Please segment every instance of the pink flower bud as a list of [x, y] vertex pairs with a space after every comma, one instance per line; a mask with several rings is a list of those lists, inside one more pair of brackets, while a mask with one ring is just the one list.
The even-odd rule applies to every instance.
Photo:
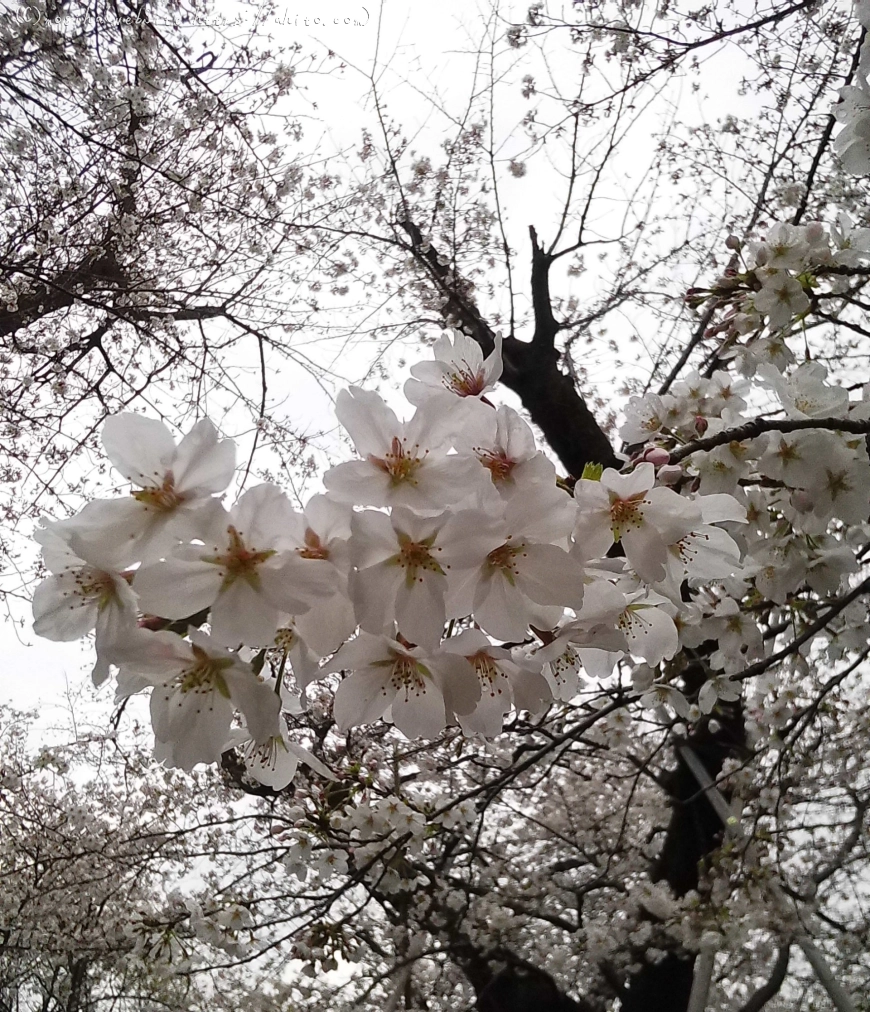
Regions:
[[642, 458], [644, 461], [652, 463], [657, 468], [669, 463], [670, 455], [668, 451], [661, 447], [653, 446], [645, 450]]
[[657, 476], [658, 481], [667, 485], [672, 485], [677, 483], [683, 475], [683, 471], [680, 465], [667, 464], [658, 469]]
[[734, 251], [739, 251], [742, 247], [742, 241], [734, 234], [728, 236], [725, 242], [726, 249], [727, 248]]
[[699, 435], [703, 436], [706, 431], [707, 431], [709, 424], [708, 420], [702, 415], [696, 415], [694, 421], [694, 426], [695, 430]]

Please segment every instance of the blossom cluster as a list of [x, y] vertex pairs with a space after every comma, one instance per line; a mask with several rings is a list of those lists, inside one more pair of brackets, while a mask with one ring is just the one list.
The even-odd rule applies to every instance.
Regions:
[[[739, 697], [732, 677], [772, 652], [774, 641], [769, 628], [802, 620], [801, 610], [809, 593], [825, 598], [836, 594], [860, 568], [860, 549], [869, 536], [870, 465], [864, 436], [837, 429], [837, 420], [862, 426], [870, 416], [867, 388], [853, 401], [845, 388], [831, 381], [823, 364], [809, 360], [783, 373], [771, 363], [758, 366], [754, 386], [721, 370], [706, 378], [693, 371], [664, 394], [631, 398], [620, 434], [628, 443], [643, 444], [642, 455], [666, 461], [658, 470], [659, 481], [700, 492], [702, 502], [715, 503], [718, 495], [734, 496], [745, 508], [747, 521], [738, 538], [742, 555], [741, 571], [717, 586], [698, 587], [680, 610], [680, 644], [691, 648], [714, 639], [719, 648], [710, 655], [711, 677], [698, 694], [698, 708], [709, 713], [715, 700]], [[788, 686], [769, 673], [757, 681], [747, 699], [754, 725], [783, 726], [793, 714]], [[860, 610], [846, 611], [828, 627], [828, 656], [834, 661], [861, 641], [864, 618]], [[632, 674], [636, 687], [690, 720], [695, 714], [671, 685], [653, 686], [650, 670], [637, 667]], [[751, 432], [758, 415], [749, 403], [762, 395], [770, 402], [770, 431]], [[805, 665], [809, 642], [789, 660], [792, 673]], [[700, 449], [681, 456], [694, 442]]]
[[691, 289], [686, 297], [689, 304], [696, 308], [704, 305], [722, 313], [720, 321], [708, 329], [708, 335], [725, 335], [720, 359], [735, 358], [744, 374], [752, 374], [760, 363], [772, 363], [780, 370], [795, 360], [782, 336], [805, 318], [820, 294], [826, 299], [847, 288], [847, 278], [838, 273], [839, 269], [857, 267], [870, 259], [870, 229], [854, 227], [847, 213], [841, 212], [834, 223], [811, 222], [803, 226], [781, 221], [771, 226], [762, 239], [743, 243], [734, 235], [727, 240], [728, 247], [738, 255], [723, 275], [708, 289]]
[[127, 412], [107, 419], [101, 436], [107, 457], [134, 489], [127, 497], [93, 501], [71, 519], [48, 522], [37, 534], [50, 575], [34, 593], [35, 631], [54, 640], [73, 640], [95, 629], [98, 683], [116, 667], [118, 698], [149, 688], [157, 756], [181, 768], [216, 761], [229, 745], [244, 745], [248, 771], [276, 788], [288, 783], [300, 759], [330, 772], [288, 737], [281, 710], [301, 706], [284, 677], [291, 672], [301, 693], [314, 680], [341, 673], [332, 708], [339, 730], [387, 717], [408, 737], [434, 737], [452, 723], [469, 735], [494, 737], [511, 709], [536, 713], [577, 693], [581, 666], [589, 677], [608, 678], [622, 656], [655, 666], [676, 653], [682, 582], [730, 579], [741, 568], [738, 544], [720, 524], [742, 525], [745, 511], [731, 494], [680, 494], [656, 480], [655, 464], [643, 459], [627, 473], [590, 467], [571, 493], [520, 415], [508, 406], [495, 407], [486, 396], [502, 372], [500, 343], [485, 361], [477, 343], [456, 332], [437, 341], [434, 360], [414, 365], [405, 393], [416, 410], [403, 422], [378, 394], [354, 387], [339, 394], [335, 411], [359, 455], [325, 472], [325, 490], [297, 511], [281, 488], [268, 482], [246, 490], [229, 509], [220, 500], [234, 476], [234, 446], [203, 419], [177, 445], [163, 423]]

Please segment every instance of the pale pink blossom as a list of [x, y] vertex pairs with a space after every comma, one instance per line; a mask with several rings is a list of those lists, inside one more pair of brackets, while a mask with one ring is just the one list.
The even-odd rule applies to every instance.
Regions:
[[591, 677], [608, 678], [616, 661], [628, 648], [625, 635], [618, 626], [627, 604], [626, 595], [611, 582], [588, 571], [583, 604], [574, 617], [560, 623], [553, 641], [537, 649], [528, 658], [543, 666], [542, 672], [555, 698], [567, 701], [575, 696], [579, 687], [581, 668]]
[[275, 485], [263, 484], [247, 491], [228, 514], [221, 509], [210, 514], [208, 527], [200, 533], [201, 544], [184, 545], [164, 560], [138, 570], [133, 581], [142, 610], [168, 619], [183, 619], [209, 607], [212, 633], [216, 641], [228, 646], [243, 644], [256, 647], [273, 643], [281, 612], [296, 614], [308, 610], [315, 601], [331, 596], [336, 590], [335, 569], [324, 560], [303, 558], [291, 549], [288, 534], [294, 512], [285, 495]]
[[576, 508], [569, 497], [557, 489], [539, 485], [522, 496], [516, 496], [507, 501], [501, 528], [502, 542], [489, 552], [481, 565], [467, 571], [450, 589], [449, 614], [456, 616], [472, 614], [479, 625], [492, 636], [505, 640], [522, 640], [531, 624], [541, 628], [552, 628], [560, 619], [566, 607], [579, 608], [583, 601], [584, 581], [583, 569], [578, 556], [569, 554], [562, 546], [573, 524]]
[[791, 489], [804, 488], [813, 484], [817, 478], [819, 460], [831, 459], [828, 452], [832, 440], [829, 434], [816, 430], [806, 430], [791, 432], [772, 432], [768, 434], [767, 447], [757, 463], [757, 469], [762, 475], [781, 482]]
[[809, 309], [810, 302], [799, 281], [784, 271], [774, 271], [763, 276], [761, 290], [756, 293], [752, 299], [755, 310], [768, 317], [768, 324], [771, 330], [779, 330], [789, 325], [794, 318]]
[[236, 655], [224, 650], [209, 637], [197, 630], [189, 630], [189, 641], [171, 632], [148, 633], [140, 630], [137, 636], [130, 639], [119, 661], [118, 696], [120, 700], [151, 685], [151, 718], [161, 756], [164, 760], [188, 770], [199, 763], [218, 762], [229, 737], [231, 723], [236, 707], [242, 711], [250, 736], [260, 745], [281, 734], [279, 719], [280, 701], [275, 692]]
[[862, 228], [854, 226], [849, 215], [845, 211], [841, 211], [838, 215], [836, 223], [831, 226], [831, 237], [834, 248], [833, 259], [835, 263], [847, 266], [855, 267], [870, 259], [870, 228]]
[[808, 418], [846, 415], [849, 404], [849, 393], [844, 387], [827, 383], [827, 369], [820, 362], [808, 361], [803, 363], [787, 377], [773, 366], [759, 366], [758, 374], [766, 385], [773, 389], [789, 416], [793, 418]]
[[748, 242], [748, 249], [757, 264], [771, 270], [801, 270], [806, 266], [810, 247], [803, 228], [781, 221], [770, 228], [763, 242]]
[[303, 514], [294, 513], [286, 532], [296, 554], [305, 559], [324, 561], [334, 569], [335, 591], [328, 597], [317, 601], [317, 606], [294, 617], [294, 627], [307, 646], [321, 658], [333, 652], [353, 633], [356, 626], [353, 606], [349, 597], [347, 578], [350, 570], [351, 506], [332, 501], [327, 495], [315, 495], [307, 502]]
[[654, 583], [664, 578], [669, 547], [701, 523], [701, 512], [698, 505], [667, 488], [654, 488], [655, 470], [651, 463], [640, 463], [631, 474], [623, 475], [613, 469], [605, 469], [599, 481], [582, 479], [577, 482], [574, 495], [579, 507], [574, 534], [575, 541], [585, 557], [590, 559], [604, 557], [615, 540], [622, 543], [630, 566], [647, 582]]
[[505, 498], [527, 490], [531, 485], [542, 484], [556, 485], [556, 469], [546, 455], [537, 449], [532, 429], [513, 408], [503, 404], [497, 410], [479, 411], [469, 416], [464, 426], [458, 431], [455, 444], [460, 450], [474, 454], [489, 474], [493, 487]]
[[628, 651], [633, 655], [641, 658], [653, 666], [673, 657], [679, 648], [679, 637], [671, 612], [675, 611], [673, 603], [661, 595], [649, 590], [638, 590], [627, 594], [625, 607], [618, 620], [618, 627], [624, 635]]
[[497, 333], [493, 351], [485, 359], [479, 343], [454, 329], [451, 334], [444, 333], [435, 343], [433, 348], [435, 360], [422, 361], [412, 366], [410, 371], [413, 378], [407, 381], [404, 388], [405, 395], [412, 404], [421, 405], [433, 395], [445, 391], [452, 395], [477, 398], [495, 387], [502, 373], [502, 335]]
[[761, 631], [753, 615], [742, 611], [738, 602], [730, 597], [726, 597], [717, 603], [712, 614], [707, 620], [708, 637], [718, 639], [719, 649], [711, 655], [711, 665], [728, 673], [738, 672], [750, 662], [763, 654], [764, 645]]
[[42, 546], [45, 565], [52, 574], [37, 586], [33, 597], [34, 633], [50, 640], [67, 642], [82, 638], [94, 629], [97, 660], [92, 672], [93, 683], [100, 685], [107, 677], [118, 646], [130, 632], [136, 628], [137, 598], [130, 586], [130, 573], [122, 571], [118, 555], [94, 545], [83, 545], [61, 525], [54, 524], [36, 532], [34, 537]]
[[640, 698], [641, 705], [648, 709], [655, 711], [662, 707], [670, 707], [679, 716], [685, 719], [690, 718], [691, 711], [690, 706], [682, 692], [674, 686], [664, 683], [656, 683]]
[[710, 495], [723, 494], [731, 495], [739, 490], [741, 479], [745, 478], [751, 473], [753, 460], [759, 456], [755, 448], [757, 444], [754, 440], [734, 441], [718, 446], [707, 452], [694, 455], [694, 465], [698, 473], [700, 491], [703, 497]]
[[667, 411], [664, 401], [659, 395], [649, 393], [643, 396], [632, 396], [624, 410], [626, 420], [619, 430], [619, 437], [629, 444], [644, 443], [660, 432], [667, 424]]
[[345, 644], [322, 670], [323, 674], [339, 671], [349, 672], [336, 691], [333, 712], [339, 731], [379, 719], [389, 708], [392, 721], [407, 737], [435, 737], [447, 726], [448, 713], [464, 715], [471, 712], [479, 700], [480, 686], [466, 662], [460, 658], [446, 654], [433, 654], [417, 647], [406, 647], [397, 641], [381, 635], [375, 636], [362, 631], [357, 638]]
[[444, 641], [441, 647], [443, 653], [455, 655], [465, 660], [480, 685], [480, 701], [471, 713], [457, 716], [464, 733], [493, 737], [501, 733], [504, 715], [512, 708], [538, 713], [550, 699], [550, 692], [543, 677], [529, 665], [521, 666], [514, 661], [509, 650], [496, 646], [479, 630], [469, 629]]
[[406, 509], [395, 507], [390, 517], [378, 512], [370, 511], [355, 514], [353, 520], [353, 559], [358, 570], [350, 577], [350, 588], [360, 626], [370, 632], [382, 632], [395, 621], [402, 635], [412, 642], [432, 648], [440, 642], [447, 616], [445, 596], [450, 582], [461, 581], [464, 573], [482, 565], [488, 553], [500, 544], [503, 536], [497, 519], [477, 510], [463, 510], [455, 514], [443, 513], [433, 517], [421, 517]]
[[725, 675], [719, 675], [708, 680], [702, 687], [698, 696], [698, 706], [702, 714], [710, 714], [719, 700], [726, 702], [735, 702], [741, 697], [741, 685]]
[[224, 751], [229, 748], [242, 747], [242, 758], [246, 771], [253, 779], [275, 791], [280, 791], [287, 787], [294, 778], [300, 762], [308, 766], [326, 780], [333, 781], [337, 779], [332, 771], [307, 749], [292, 740], [282, 720], [278, 732], [264, 742], [259, 742], [244, 728], [234, 732], [224, 747]]
[[229, 439], [220, 440], [217, 431], [208, 419], [200, 420], [177, 446], [168, 428], [160, 421], [132, 413], [123, 413], [108, 418], [103, 426], [102, 439], [105, 452], [118, 471], [136, 487], [129, 498], [92, 501], [75, 517], [61, 523], [80, 538], [81, 543], [114, 548], [128, 563], [156, 561], [179, 542], [196, 538], [203, 508], [210, 507], [215, 495], [224, 491], [233, 477], [235, 466], [235, 444]]
[[361, 459], [342, 463], [330, 469], [324, 476], [324, 483], [331, 498], [339, 502], [373, 506], [405, 506], [419, 510], [440, 510], [465, 498], [484, 482], [478, 464], [472, 457], [465, 455], [448, 455], [456, 423], [440, 399], [423, 404], [408, 423], [400, 423], [395, 414], [377, 394], [352, 387], [340, 392], [336, 401], [336, 414], [350, 436]]
[[870, 175], [870, 81], [868, 81], [868, 67], [864, 66], [855, 74], [854, 83], [841, 89], [840, 94], [840, 102], [833, 108], [834, 116], [844, 126], [834, 141], [834, 148], [839, 155], [844, 169], [851, 174], [863, 176]]
[[739, 546], [731, 536], [714, 524], [726, 522], [746, 523], [746, 510], [733, 496], [725, 494], [714, 494], [705, 496], [697, 496], [694, 501], [700, 506], [703, 523], [668, 547], [668, 558], [666, 562], [666, 578], [657, 585], [657, 589], [682, 605], [680, 585], [685, 578], [707, 581], [729, 577], [741, 571], [741, 556]]

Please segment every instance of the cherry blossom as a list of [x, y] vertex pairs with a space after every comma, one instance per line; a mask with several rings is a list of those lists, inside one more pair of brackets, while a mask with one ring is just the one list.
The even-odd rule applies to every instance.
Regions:
[[711, 657], [711, 663], [730, 674], [738, 672], [748, 663], [763, 654], [763, 642], [761, 630], [751, 616], [741, 611], [739, 604], [733, 597], [723, 597], [716, 606], [707, 622], [708, 634], [716, 638], [720, 647]]
[[351, 579], [350, 587], [360, 625], [369, 632], [381, 632], [395, 621], [400, 631], [414, 643], [433, 648], [440, 642], [447, 616], [446, 597], [449, 583], [463, 580], [463, 572], [483, 565], [489, 552], [496, 549], [503, 539], [497, 520], [482, 511], [465, 510], [429, 518], [418, 517], [410, 510], [396, 507], [389, 518], [381, 513], [369, 511], [353, 515], [353, 558], [357, 568]]
[[583, 601], [584, 583], [582, 566], [577, 555], [570, 555], [558, 542], [565, 543], [575, 515], [574, 504], [567, 495], [554, 488], [546, 492], [513, 497], [506, 503], [499, 544], [487, 554], [482, 564], [464, 573], [450, 589], [448, 608], [453, 615], [473, 614], [481, 627], [491, 635], [506, 640], [522, 640], [530, 624], [550, 629], [557, 622], [565, 607], [579, 608]]
[[494, 411], [479, 411], [469, 416], [457, 435], [456, 446], [464, 451], [473, 453], [489, 473], [494, 487], [505, 499], [536, 484], [555, 485], [556, 469], [550, 460], [536, 447], [534, 434], [526, 421], [510, 406], [502, 405]]
[[772, 479], [783, 482], [789, 488], [805, 488], [815, 483], [819, 459], [829, 459], [828, 455], [832, 447], [832, 437], [817, 430], [798, 431], [789, 433], [770, 432], [767, 446], [757, 463], [757, 467], [760, 473]]
[[495, 387], [502, 373], [502, 334], [496, 334], [494, 350], [484, 359], [479, 343], [454, 329], [451, 334], [444, 333], [435, 343], [433, 348], [435, 359], [421, 362], [411, 367], [412, 378], [405, 383], [405, 395], [412, 404], [421, 405], [434, 394], [445, 391], [463, 398], [477, 398]]
[[672, 602], [651, 590], [638, 589], [627, 593], [625, 607], [619, 618], [618, 626], [624, 635], [629, 653], [644, 659], [649, 665], [657, 665], [675, 655], [679, 647], [679, 637], [671, 612], [675, 610]]
[[620, 542], [633, 569], [648, 582], [654, 583], [664, 578], [669, 547], [701, 523], [701, 508], [668, 488], [654, 488], [655, 470], [651, 463], [640, 463], [630, 475], [622, 475], [610, 468], [604, 470], [599, 482], [582, 478], [575, 486], [575, 495], [579, 508], [574, 534], [575, 541], [589, 559], [604, 556], [615, 540]]
[[811, 304], [799, 281], [784, 271], [772, 271], [764, 275], [762, 288], [753, 298], [753, 305], [757, 312], [768, 317], [768, 324], [772, 331], [786, 327], [794, 318], [807, 310]]
[[746, 524], [746, 511], [733, 496], [725, 494], [712, 494], [696, 497], [695, 501], [700, 505], [703, 524], [668, 547], [665, 579], [656, 585], [656, 589], [670, 597], [672, 601], [682, 603], [681, 584], [685, 578], [706, 581], [725, 578], [741, 572], [741, 554], [740, 547], [731, 535], [713, 524], [728, 522]]
[[803, 228], [784, 222], [780, 222], [771, 227], [762, 242], [748, 242], [748, 250], [757, 265], [765, 267], [768, 271], [801, 270], [807, 265], [807, 259], [810, 252], [810, 246]]
[[772, 387], [789, 416], [795, 418], [827, 417], [845, 414], [849, 401], [848, 392], [843, 388], [826, 383], [827, 370], [820, 362], [803, 362], [788, 378], [772, 366], [761, 366], [757, 372], [764, 382]]
[[466, 661], [448, 654], [433, 654], [417, 647], [406, 647], [389, 637], [361, 632], [357, 638], [345, 644], [322, 670], [322, 674], [338, 671], [351, 672], [341, 683], [336, 691], [333, 712], [340, 731], [377, 719], [389, 709], [392, 722], [408, 737], [436, 737], [448, 723], [448, 713], [462, 715], [471, 713], [480, 698], [480, 685]]
[[279, 733], [273, 735], [265, 741], [259, 741], [244, 729], [234, 732], [226, 743], [223, 750], [238, 746], [242, 746], [242, 756], [247, 772], [253, 779], [277, 792], [282, 790], [292, 782], [300, 762], [305, 764], [326, 780], [333, 781], [337, 779], [334, 773], [307, 749], [291, 740], [286, 726], [282, 726]]
[[287, 532], [296, 552], [301, 558], [326, 561], [335, 569], [335, 591], [325, 599], [318, 600], [316, 609], [304, 611], [294, 617], [293, 623], [297, 632], [307, 647], [323, 657], [337, 649], [354, 631], [356, 623], [352, 604], [348, 596], [347, 579], [350, 568], [351, 507], [333, 501], [324, 495], [316, 495], [307, 501], [303, 514], [294, 514]]
[[842, 161], [843, 168], [848, 172], [857, 175], [867, 175], [870, 171], [870, 83], [867, 76], [868, 69], [865, 65], [857, 72], [854, 83], [843, 88], [840, 93], [841, 99], [840, 103], [834, 107], [834, 115], [839, 122], [843, 124], [843, 128], [835, 139], [834, 146]]
[[811, 509], [821, 526], [826, 526], [831, 519], [836, 518], [848, 524], [861, 524], [867, 519], [870, 502], [870, 467], [862, 441], [858, 440], [854, 455], [849, 455], [843, 451], [825, 460], [821, 468], [821, 473], [812, 487], [806, 490], [811, 503]]
[[574, 611], [576, 616], [559, 624], [551, 641], [529, 653], [526, 658], [538, 667], [543, 664], [542, 674], [551, 688], [554, 698], [567, 701], [575, 696], [579, 688], [581, 668], [591, 677], [605, 679], [609, 677], [617, 660], [627, 652], [628, 646], [619, 624], [627, 603], [626, 595], [611, 582], [612, 573], [591, 567], [586, 570], [585, 579], [586, 585], [582, 607]]
[[216, 429], [208, 419], [201, 419], [177, 446], [169, 430], [162, 422], [132, 413], [123, 413], [106, 419], [102, 432], [102, 441], [108, 459], [124, 477], [138, 487], [128, 499], [97, 500], [90, 503], [75, 517], [63, 523], [85, 543], [107, 546], [107, 538], [130, 561], [156, 561], [180, 541], [189, 540], [197, 535], [200, 511], [212, 504], [214, 496], [224, 491], [232, 480], [235, 467], [235, 444], [229, 439], [220, 440]]
[[638, 396], [632, 396], [624, 410], [626, 420], [619, 430], [620, 437], [626, 442], [632, 444], [642, 443], [658, 434], [667, 424], [667, 408], [663, 398], [655, 394], [649, 394], [642, 397]]
[[739, 491], [741, 481], [749, 476], [752, 470], [752, 463], [757, 454], [756, 447], [765, 444], [749, 440], [733, 440], [728, 443], [717, 447], [695, 459], [693, 465], [698, 475], [700, 492], [703, 497], [720, 494], [733, 495]]
[[54, 641], [73, 641], [96, 629], [96, 648], [97, 660], [92, 673], [94, 683], [99, 685], [106, 679], [118, 645], [135, 625], [137, 599], [130, 586], [131, 573], [123, 572], [114, 552], [91, 545], [84, 545], [64, 527], [53, 524], [36, 532], [34, 537], [42, 545], [44, 562], [52, 574], [38, 585], [33, 596], [34, 633]]
[[657, 710], [663, 707], [670, 707], [679, 716], [688, 719], [691, 715], [691, 708], [683, 693], [675, 687], [666, 683], [656, 683], [642, 696], [640, 702], [642, 706], [651, 710]]
[[306, 612], [313, 602], [336, 592], [336, 570], [324, 559], [303, 557], [290, 549], [289, 529], [294, 513], [284, 493], [274, 485], [265, 484], [246, 491], [228, 514], [219, 507], [212, 511], [199, 536], [202, 542], [181, 547], [166, 559], [138, 570], [133, 581], [143, 610], [168, 619], [182, 619], [209, 607], [213, 636], [223, 645], [264, 645], [273, 642], [280, 612]]
[[550, 694], [546, 682], [534, 668], [525, 668], [514, 661], [509, 650], [492, 645], [488, 637], [478, 630], [466, 629], [457, 636], [447, 639], [442, 645], [442, 652], [464, 658], [480, 683], [480, 701], [471, 713], [458, 715], [458, 720], [465, 733], [493, 737], [501, 732], [504, 715], [513, 707], [538, 713], [549, 699]]
[[[31, 214], [13, 191], [21, 269], [0, 286], [0, 329], [12, 334], [0, 375], [14, 449], [37, 475], [42, 464], [16, 432], [79, 416], [82, 392], [106, 405], [143, 403], [140, 383], [203, 342], [202, 401], [223, 412], [235, 393], [233, 373], [205, 368], [216, 347], [200, 324], [213, 312], [259, 344], [262, 390], [240, 392], [256, 413], [255, 465], [276, 476], [232, 505], [219, 500], [233, 476], [231, 447], [205, 419], [177, 446], [163, 423], [124, 413], [105, 425], [103, 455], [135, 486], [132, 496], [92, 504], [44, 533], [49, 576], [34, 597], [35, 630], [62, 640], [95, 629], [99, 678], [118, 666], [118, 697], [149, 690], [158, 759], [187, 769], [239, 747], [249, 776], [229, 761], [223, 773], [285, 792], [301, 760], [310, 767], [285, 796], [256, 808], [248, 847], [225, 848], [242, 870], [226, 903], [193, 900], [164, 919], [173, 966], [190, 977], [185, 946], [191, 935], [253, 966], [257, 944], [304, 960], [302, 974], [271, 973], [277, 1004], [333, 1009], [337, 1000], [330, 973], [339, 969], [342, 1004], [467, 1006], [453, 959], [458, 930], [469, 957], [528, 952], [590, 1008], [633, 1003], [656, 974], [677, 990], [695, 968], [692, 1007], [742, 1007], [804, 932], [849, 949], [868, 932], [845, 925], [861, 887], [848, 840], [861, 838], [861, 695], [866, 649], [870, 475], [862, 290], [870, 240], [860, 182], [841, 179], [814, 96], [846, 78], [835, 146], [847, 171], [868, 167], [868, 42], [857, 53], [849, 18], [776, 10], [756, 32], [726, 27], [708, 9], [681, 19], [665, 5], [643, 14], [703, 43], [710, 31], [744, 47], [761, 69], [744, 87], [777, 95], [760, 132], [736, 114], [698, 133], [717, 169], [678, 250], [669, 244], [687, 180], [676, 139], [662, 139], [663, 191], [678, 199], [664, 215], [628, 204], [623, 223], [572, 205], [576, 173], [610, 187], [613, 146], [576, 147], [609, 103], [599, 81], [577, 115], [568, 159], [558, 153], [568, 136], [543, 109], [566, 90], [523, 79], [530, 181], [542, 139], [570, 179], [563, 219], [532, 237], [532, 284], [507, 241], [503, 172], [515, 175], [516, 153], [493, 147], [485, 108], [474, 94], [448, 147], [410, 152], [398, 124], [384, 129], [383, 152], [365, 127], [352, 200], [336, 194], [340, 171], [265, 158], [224, 147], [223, 70], [150, 66], [153, 32], [143, 26], [100, 61], [67, 57], [65, 33], [27, 27], [9, 37], [34, 67], [56, 57], [67, 87], [113, 113], [104, 149], [71, 165], [105, 165], [114, 190], [93, 219], [89, 173], [48, 188], [49, 202]], [[312, 339], [331, 330], [321, 282], [301, 262], [310, 255], [327, 264], [332, 298], [362, 282], [367, 325], [341, 311], [342, 334], [404, 340], [412, 326], [460, 325], [484, 344], [499, 324], [511, 333], [486, 359], [477, 340], [456, 331], [437, 340], [433, 361], [413, 365], [405, 393], [418, 410], [407, 419], [377, 394], [354, 388], [337, 396], [337, 413], [358, 455], [335, 466], [301, 514], [278, 487], [314, 477], [287, 437], [292, 423], [267, 376], [303, 313]], [[572, 28], [592, 65], [598, 34], [630, 83], [673, 68], [673, 31], [638, 31], [636, 0], [617, 0], [615, 20], [594, 4]], [[178, 135], [157, 118], [164, 76], [203, 98], [191, 106], [215, 134], [214, 157], [170, 161], [184, 186], [150, 194], [149, 143]], [[194, 227], [219, 284], [205, 288], [188, 239], [172, 270], [196, 300], [178, 297], [160, 274], [176, 248], [148, 207], [183, 223], [204, 202], [221, 227]], [[270, 311], [265, 267], [288, 237], [278, 196], [293, 190], [293, 285], [308, 283], [312, 296]], [[210, 233], [242, 238], [243, 284], [256, 298], [245, 303], [216, 264]], [[207, 184], [210, 166], [230, 166], [250, 193], [252, 213], [240, 225], [239, 204]], [[38, 146], [50, 133], [11, 126], [12, 165], [51, 167]], [[378, 963], [355, 976], [344, 934], [358, 917]], [[736, 831], [692, 816], [726, 796], [748, 808]], [[537, 2], [509, 41], [551, 40], [555, 22]], [[73, 503], [82, 490], [73, 456], [49, 456], [59, 489]], [[780, 72], [772, 38], [799, 17], [801, 48]], [[852, 875], [842, 923], [823, 912], [830, 880]], [[721, 223], [703, 218], [716, 205], [750, 230], [707, 248]], [[499, 405], [501, 381], [551, 442], [544, 454], [519, 408]], [[170, 371], [152, 405], [193, 403]], [[593, 382], [608, 341], [623, 360], [606, 387]], [[718, 950], [715, 996], [700, 993], [712, 935]], [[777, 157], [752, 146], [752, 137], [771, 137], [785, 123]], [[557, 266], [582, 284], [550, 299]], [[306, 881], [293, 897], [273, 867]], [[682, 298], [680, 277], [712, 271]], [[284, 93], [294, 74], [281, 64], [272, 85]], [[615, 385], [631, 397], [620, 428]], [[400, 742], [447, 729], [440, 744]], [[837, 215], [833, 223], [806, 220], [815, 207]], [[780, 199], [791, 220], [765, 220]], [[27, 66], [13, 60], [14, 80], [29, 83]], [[870, 27], [869, 0], [859, 0], [857, 18]], [[558, 479], [549, 452], [578, 482]], [[144, 812], [171, 812], [143, 793]], [[366, 244], [365, 278], [351, 246]], [[215, 893], [232, 876], [206, 875]], [[860, 979], [845, 959], [844, 987]], [[595, 459], [626, 462], [601, 472]], [[712, 786], [687, 761], [694, 753]], [[136, 951], [155, 952], [152, 934]]]
[[336, 415], [350, 435], [357, 451], [363, 459], [340, 464], [326, 472], [323, 481], [331, 497], [337, 501], [370, 506], [405, 506], [419, 510], [438, 510], [464, 499], [484, 482], [479, 467], [473, 458], [463, 455], [448, 456], [455, 424], [450, 411], [445, 411], [442, 401], [429, 401], [418, 408], [411, 421], [403, 424], [377, 394], [353, 387], [340, 392], [336, 402]]
[[[319, 676], [319, 661], [333, 651], [327, 650], [322, 653], [313, 651], [298, 629], [298, 619], [288, 615], [280, 615], [278, 621], [278, 627], [274, 640], [275, 650], [280, 652], [282, 658], [288, 661], [297, 687], [303, 694], [307, 686]], [[326, 624], [333, 614], [331, 598], [327, 598], [323, 603], [313, 610], [313, 614]], [[347, 606], [353, 611], [351, 603], [347, 601]], [[327, 633], [332, 639], [332, 632], [330, 628]], [[325, 612], [325, 619], [321, 611], [321, 606]], [[355, 628], [355, 619], [352, 626]]]
[[857, 267], [862, 261], [870, 259], [870, 229], [866, 228], [855, 227], [849, 214], [842, 210], [838, 215], [835, 223], [831, 225], [831, 237], [834, 249], [833, 256], [834, 262], [845, 266]]
[[249, 733], [259, 746], [280, 735], [279, 719], [280, 701], [275, 692], [236, 655], [223, 649], [210, 637], [196, 630], [189, 630], [189, 641], [171, 632], [140, 633], [127, 639], [124, 652], [120, 655], [117, 694], [120, 700], [151, 685], [151, 717], [160, 758], [169, 765], [190, 769], [197, 764], [216, 762], [225, 748], [235, 707], [242, 711]]
[[726, 676], [717, 676], [708, 680], [700, 690], [698, 698], [698, 705], [702, 713], [707, 714], [712, 712], [718, 700], [729, 702], [734, 702], [741, 698], [741, 686]]

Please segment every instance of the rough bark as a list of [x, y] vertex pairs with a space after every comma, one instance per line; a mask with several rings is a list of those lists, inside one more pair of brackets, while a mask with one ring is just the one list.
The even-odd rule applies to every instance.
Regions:
[[[552, 313], [549, 291], [549, 271], [552, 259], [533, 238], [532, 280], [535, 329], [531, 341], [521, 341], [512, 333], [504, 337], [502, 348], [504, 364], [502, 383], [518, 395], [533, 421], [541, 430], [548, 444], [558, 456], [569, 475], [579, 477], [587, 463], [599, 463], [608, 466], [620, 466], [609, 440], [599, 426], [571, 378], [559, 368], [561, 355], [555, 345], [555, 338], [560, 328]], [[469, 293], [468, 288], [441, 259], [435, 249], [424, 242], [420, 229], [409, 220], [400, 223], [410, 238], [412, 250], [418, 261], [425, 266], [444, 299], [442, 313], [446, 325], [455, 327], [478, 342], [486, 355], [494, 349], [495, 332], [481, 315]]]

